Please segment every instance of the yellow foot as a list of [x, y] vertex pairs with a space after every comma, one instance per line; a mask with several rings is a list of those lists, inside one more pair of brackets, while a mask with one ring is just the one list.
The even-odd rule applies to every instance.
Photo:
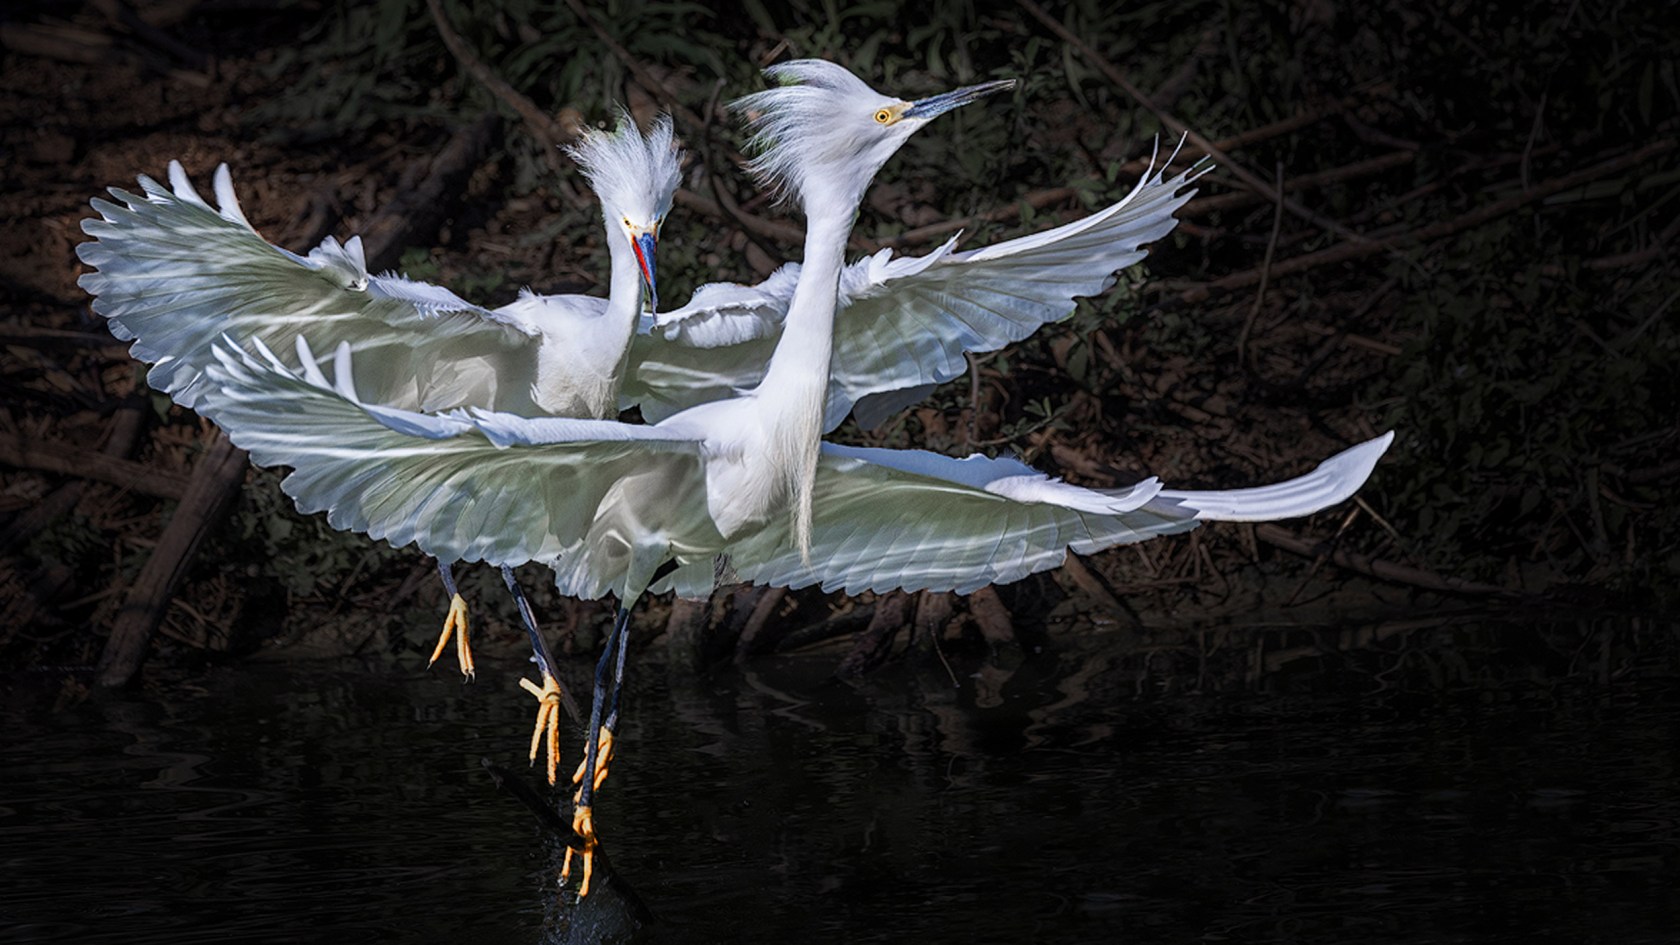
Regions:
[[557, 766], [560, 752], [559, 739], [559, 728], [562, 694], [559, 684], [553, 676], [545, 674], [541, 688], [527, 679], [520, 679], [519, 685], [539, 700], [538, 713], [530, 745], [529, 759], [534, 764], [540, 747], [546, 742], [547, 752], [547, 780], [551, 786], [557, 783]]
[[440, 637], [428, 663], [428, 669], [439, 659], [452, 636], [456, 637], [456, 648], [459, 665], [464, 676], [469, 679], [475, 678], [475, 666], [469, 642], [469, 623], [466, 602], [458, 592], [452, 597]]
[[583, 841], [583, 850], [577, 851], [568, 846], [560, 875], [560, 882], [564, 883], [569, 880], [573, 852], [579, 852], [581, 857], [583, 876], [578, 895], [580, 899], [588, 895], [591, 883], [594, 852], [597, 846], [596, 836], [593, 828], [591, 807], [579, 805], [574, 812], [573, 827], [574, 831]]
[[[599, 734], [596, 768], [592, 790], [598, 790], [606, 778], [610, 761], [614, 755], [615, 739], [613, 732], [603, 727]], [[574, 795], [574, 802], [581, 799], [581, 785], [584, 777], [587, 760], [587, 756], [579, 764], [571, 779], [573, 784], [578, 785], [578, 790]]]

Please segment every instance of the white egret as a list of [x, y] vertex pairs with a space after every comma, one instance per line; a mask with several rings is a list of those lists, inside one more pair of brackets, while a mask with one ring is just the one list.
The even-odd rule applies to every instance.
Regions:
[[[812, 485], [818, 458], [838, 286], [847, 236], [863, 191], [880, 166], [911, 134], [942, 113], [1015, 85], [1013, 80], [985, 83], [913, 102], [886, 97], [831, 62], [803, 61], [773, 66], [767, 73], [793, 83], [748, 96], [736, 104], [749, 112], [765, 146], [756, 166], [770, 181], [785, 183], [809, 218], [804, 259], [782, 334], [759, 385], [734, 397], [695, 406], [647, 427], [591, 419], [543, 418], [575, 433], [575, 450], [555, 449], [563, 464], [592, 471], [575, 483], [583, 490], [562, 499], [545, 491], [534, 496], [535, 508], [518, 501], [517, 491], [550, 478], [542, 466], [528, 468], [513, 481], [483, 483], [508, 501], [493, 520], [455, 517], [447, 501], [409, 512], [445, 516], [422, 526], [429, 532], [455, 535], [460, 541], [423, 543], [421, 549], [443, 560], [483, 560], [506, 566], [536, 560], [558, 565], [561, 553], [588, 537], [618, 566], [583, 578], [591, 583], [589, 598], [612, 590], [621, 600], [612, 636], [598, 671], [574, 827], [591, 844], [594, 834], [591, 809], [608, 661], [624, 647], [630, 609], [667, 562], [708, 559], [729, 540], [784, 515], [795, 546], [808, 544]], [[373, 483], [342, 467], [328, 473], [337, 482], [325, 492], [349, 491], [318, 506], [319, 483], [293, 494], [301, 508], [359, 510]], [[427, 449], [408, 455], [419, 463], [376, 475], [425, 480], [449, 493], [471, 486], [443, 454]], [[198, 409], [214, 418], [227, 406], [230, 433], [243, 438], [251, 418], [213, 380]], [[330, 422], [316, 429], [319, 441], [361, 456], [360, 440], [341, 437]], [[313, 466], [306, 448], [289, 483], [302, 483]], [[368, 529], [336, 513], [328, 518], [336, 527]], [[339, 343], [345, 365], [338, 375], [348, 381], [349, 344]], [[514, 535], [525, 536], [510, 555], [499, 550]], [[395, 407], [369, 407], [401, 419]], [[300, 351], [300, 366], [312, 371], [312, 361]], [[277, 462], [265, 445], [261, 463]], [[259, 338], [239, 341], [266, 350]]]
[[[569, 150], [600, 199], [611, 266], [608, 297], [521, 293], [515, 302], [491, 310], [472, 304], [444, 288], [398, 276], [369, 274], [359, 236], [342, 243], [330, 236], [304, 258], [268, 243], [250, 225], [239, 205], [226, 164], [213, 175], [219, 210], [200, 198], [179, 162], [169, 163], [170, 190], [141, 175], [142, 197], [112, 188], [122, 206], [95, 198], [101, 218], [84, 220], [83, 229], [96, 240], [78, 246], [79, 258], [97, 269], [79, 280], [118, 339], [133, 340], [132, 355], [155, 364], [147, 381], [186, 407], [197, 406], [212, 341], [226, 334], [286, 351], [303, 329], [325, 343], [351, 342], [362, 355], [364, 391], [378, 402], [427, 410], [469, 405], [528, 413], [599, 418], [617, 416], [624, 360], [643, 308], [643, 292], [656, 309], [656, 239], [680, 182], [680, 154], [668, 115], [659, 117], [645, 135], [623, 111], [614, 132], [586, 131]], [[437, 564], [451, 604], [431, 660], [435, 662], [453, 635], [463, 674], [474, 674], [465, 602], [458, 592], [447, 560]], [[543, 679], [537, 698], [551, 715], [561, 693], [533, 624], [527, 624]]]
[[[486, 311], [435, 285], [367, 272], [359, 240], [327, 240], [306, 259], [265, 243], [245, 220], [224, 165], [215, 175], [219, 214], [200, 199], [178, 164], [170, 164], [173, 194], [143, 176], [144, 199], [113, 189], [126, 208], [95, 200], [103, 218], [83, 224], [98, 240], [79, 249], [85, 261], [103, 268], [82, 280], [119, 337], [135, 339], [135, 356], [160, 361], [149, 380], [188, 407], [196, 402], [194, 382], [218, 333], [262, 340], [281, 351], [305, 323], [320, 345], [346, 341], [381, 353], [361, 385], [369, 401], [431, 410], [465, 404], [523, 413], [602, 418], [613, 416], [614, 394], [624, 380], [620, 407], [640, 406], [650, 420], [758, 384], [780, 332], [801, 266], [790, 262], [758, 286], [706, 285], [684, 309], [644, 320], [644, 334], [625, 352], [641, 286], [655, 294], [653, 243], [678, 182], [678, 157], [666, 117], [644, 138], [622, 114], [616, 134], [588, 133], [572, 152], [601, 196], [614, 272], [609, 299], [524, 294], [512, 305]], [[1104, 210], [1050, 231], [971, 251], [954, 251], [956, 237], [925, 257], [896, 257], [886, 250], [844, 268], [823, 429], [832, 430], [855, 405], [860, 422], [869, 427], [965, 370], [964, 351], [992, 351], [1074, 311], [1074, 297], [1099, 293], [1114, 282], [1113, 273], [1143, 257], [1142, 245], [1169, 232], [1194, 170], [1167, 179], [1152, 166], [1129, 195]], [[451, 607], [432, 659], [435, 663], [454, 631], [463, 672], [472, 675], [465, 603], [455, 588], [449, 564], [438, 562]], [[538, 646], [543, 681], [538, 697], [550, 712], [559, 688]], [[801, 126], [789, 121], [778, 132], [796, 138]]]
[[[751, 96], [742, 104], [762, 112], [757, 127], [775, 145], [759, 161], [759, 169], [798, 194], [810, 220], [806, 269], [788, 268], [752, 292], [770, 305], [716, 305], [719, 286], [661, 332], [681, 344], [716, 344], [720, 328], [742, 316], [760, 325], [722, 330], [767, 349], [788, 326], [777, 352], [784, 367], [777, 381], [777, 357], [747, 356], [749, 374], [733, 373], [724, 388], [765, 382], [721, 411], [694, 411], [686, 427], [706, 434], [677, 440], [702, 443], [706, 523], [659, 511], [669, 521], [653, 526], [618, 507], [595, 534], [609, 553], [626, 554], [633, 565], [610, 589], [620, 593], [621, 611], [601, 663], [591, 729], [611, 735], [600, 723], [601, 675], [616, 650], [621, 669], [627, 608], [657, 572], [659, 536], [664, 533], [666, 560], [684, 560], [674, 536], [697, 535], [694, 546], [715, 545], [724, 533], [745, 533], [763, 525], [779, 506], [795, 511], [787, 526], [795, 547], [804, 544], [798, 509], [807, 508], [817, 457], [815, 431], [837, 423], [854, 401], [897, 389], [882, 379], [909, 377], [911, 387], [957, 376], [962, 349], [991, 350], [1071, 311], [1073, 297], [1098, 292], [1112, 282], [1112, 271], [1135, 260], [1139, 244], [1169, 230], [1187, 174], [1168, 182], [1149, 174], [1126, 201], [1063, 228], [975, 252], [954, 254], [950, 243], [924, 259], [896, 260], [883, 253], [840, 273], [846, 233], [868, 178], [911, 132], [940, 112], [1012, 83], [993, 83], [913, 103], [881, 97], [837, 65], [805, 62], [771, 71], [804, 83]], [[414, 374], [412, 389], [376, 376], [374, 397], [403, 406], [427, 406], [420, 392], [449, 389], [434, 378], [469, 376], [436, 352], [439, 362], [384, 360]], [[826, 302], [831, 323], [836, 294], [862, 314], [859, 344], [831, 343], [829, 331], [801, 331], [801, 306], [814, 312]], [[433, 302], [435, 317], [460, 313], [463, 301], [444, 290], [390, 277], [370, 277], [386, 296]], [[928, 363], [908, 372], [881, 356], [882, 324]], [[225, 222], [245, 225], [223, 170], [216, 181]], [[658, 486], [658, 472], [620, 475], [615, 504], [634, 494], [635, 480]], [[608, 442], [658, 443], [654, 438], [593, 429]], [[588, 801], [595, 779], [581, 775], [580, 820], [588, 826]], [[833, 373], [839, 394], [808, 382]], [[540, 665], [548, 672], [541, 641], [528, 621]], [[548, 412], [534, 395], [521, 412]], [[584, 768], [594, 767], [597, 745], [591, 740]], [[217, 215], [192, 193], [191, 199], [212, 221]], [[755, 429], [731, 432], [731, 421], [744, 421]], [[930, 345], [913, 335], [932, 328]], [[177, 171], [177, 191], [192, 191]], [[248, 331], [235, 337], [285, 337]], [[854, 368], [849, 351], [865, 352]], [[826, 358], [833, 371], [813, 370]], [[154, 185], [152, 200], [168, 196]]]
[[[1306, 515], [1347, 499], [1362, 485], [1393, 438], [1390, 433], [1343, 451], [1301, 477], [1261, 488], [1214, 491], [1166, 490], [1153, 477], [1124, 490], [1087, 489], [1052, 479], [1015, 460], [822, 445], [814, 485], [809, 554], [800, 552], [795, 523], [772, 509], [724, 534], [714, 524], [713, 467], [730, 459], [719, 448], [757, 443], [733, 433], [752, 411], [698, 407], [651, 427], [469, 410], [433, 416], [360, 402], [353, 387], [350, 350], [338, 348], [331, 383], [306, 350], [300, 375], [261, 348], [256, 356], [227, 345], [209, 374], [216, 386], [200, 407], [260, 464], [293, 466], [282, 486], [304, 512], [325, 511], [332, 525], [441, 556], [498, 563], [544, 562], [553, 570], [560, 593], [587, 598], [620, 593], [619, 623], [597, 670], [591, 732], [599, 729], [609, 662], [623, 660], [625, 608], [649, 585], [692, 597], [708, 593], [719, 575], [762, 583], [846, 590], [946, 590], [964, 593], [1055, 567], [1071, 552], [1083, 554], [1193, 528], [1203, 520], [1262, 521]], [[573, 821], [588, 851], [595, 842], [592, 812], [596, 745], [590, 743]], [[655, 570], [670, 561], [677, 566], [654, 581]], [[585, 853], [583, 890], [586, 894], [591, 860]]]
[[[1211, 165], [1201, 164], [1168, 178], [1154, 160], [1128, 195], [1101, 210], [1049, 230], [971, 250], [956, 250], [960, 233], [924, 257], [896, 256], [887, 248], [847, 266], [842, 272], [824, 430], [834, 430], [850, 411], [868, 429], [923, 397], [935, 386], [958, 377], [968, 368], [964, 353], [995, 351], [1073, 313], [1076, 298], [1101, 294], [1115, 283], [1115, 273], [1143, 259], [1146, 245], [1166, 235], [1177, 224], [1174, 214], [1196, 191], [1185, 189]], [[702, 286], [684, 307], [659, 313], [633, 344], [623, 396], [651, 420], [758, 382], [783, 326], [801, 266], [788, 262], [757, 286], [717, 283]]]

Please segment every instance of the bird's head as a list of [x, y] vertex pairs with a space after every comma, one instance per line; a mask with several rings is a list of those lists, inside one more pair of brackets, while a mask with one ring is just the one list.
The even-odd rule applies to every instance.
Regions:
[[912, 101], [880, 94], [840, 65], [821, 60], [794, 60], [769, 67], [765, 74], [782, 85], [735, 100], [730, 107], [746, 115], [758, 154], [749, 167], [765, 186], [788, 196], [797, 195], [809, 212], [813, 199], [859, 200], [876, 172], [909, 137], [938, 115], [1016, 85], [1015, 79], [983, 83]]
[[655, 249], [659, 232], [680, 182], [681, 151], [676, 143], [669, 115], [660, 115], [644, 135], [628, 113], [620, 109], [615, 131], [589, 129], [566, 151], [577, 162], [600, 199], [609, 240], [623, 237], [636, 257], [649, 303], [657, 312], [657, 293]]

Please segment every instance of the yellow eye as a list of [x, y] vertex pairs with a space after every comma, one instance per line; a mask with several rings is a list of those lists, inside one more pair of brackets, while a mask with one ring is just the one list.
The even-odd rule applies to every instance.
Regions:
[[873, 117], [876, 122], [884, 125], [892, 123], [893, 116], [890, 110], [884, 108], [877, 111]]

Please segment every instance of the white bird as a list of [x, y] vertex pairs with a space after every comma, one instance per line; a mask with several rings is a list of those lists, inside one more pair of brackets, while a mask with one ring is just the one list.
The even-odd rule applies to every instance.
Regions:
[[[492, 545], [421, 542], [454, 560], [549, 561], [562, 588], [591, 597], [612, 590], [620, 595], [620, 616], [601, 663], [591, 730], [600, 730], [601, 677], [615, 648], [622, 661], [625, 615], [665, 562], [683, 563], [682, 586], [696, 589], [713, 581], [712, 556], [731, 539], [769, 529], [789, 537], [792, 549], [808, 545], [812, 486], [819, 462], [817, 432], [838, 422], [852, 401], [891, 389], [854, 384], [840, 409], [828, 388], [834, 309], [844, 286], [853, 288], [846, 299], [865, 300], [904, 291], [902, 305], [858, 308], [903, 337], [932, 323], [930, 313], [961, 325], [956, 344], [917, 349], [947, 352], [944, 363], [930, 358], [932, 381], [946, 379], [964, 347], [988, 342], [993, 349], [1073, 310], [1072, 297], [1100, 291], [1112, 281], [1111, 272], [1150, 235], [1124, 245], [1121, 235], [1170, 229], [1185, 174], [1169, 183], [1149, 177], [1127, 201], [1066, 227], [974, 253], [953, 254], [950, 244], [924, 260], [893, 260], [885, 253], [859, 264], [863, 279], [842, 276], [844, 243], [862, 191], [875, 171], [911, 132], [941, 112], [1013, 83], [991, 83], [912, 103], [883, 97], [836, 65], [808, 62], [786, 64], [771, 72], [803, 83], [749, 97], [741, 104], [760, 113], [758, 129], [773, 145], [758, 162], [759, 171], [798, 194], [810, 220], [804, 269], [783, 271], [777, 291], [759, 287], [781, 310], [747, 309], [744, 313], [761, 324], [745, 334], [755, 342], [780, 334], [767, 368], [761, 355], [745, 383], [762, 378], [760, 386], [744, 395], [675, 414], [653, 429], [579, 420], [531, 420], [503, 413], [496, 422], [513, 430], [528, 422], [563, 424], [542, 430], [575, 459], [596, 468], [601, 491], [579, 493], [571, 513], [550, 506], [536, 520], [557, 514], [586, 533], [574, 549], [538, 541], [539, 554], [502, 555]], [[664, 333], [694, 343], [735, 312], [709, 303], [706, 310], [667, 324]], [[387, 296], [438, 299], [441, 314], [458, 313], [463, 302], [445, 291], [383, 276]], [[448, 515], [437, 525], [485, 536], [522, 525], [514, 519], [462, 524], [438, 494], [426, 507]], [[588, 801], [595, 778], [583, 776], [577, 823], [592, 838]], [[399, 426], [418, 422], [389, 407], [368, 407]], [[226, 216], [233, 194], [223, 171], [216, 187]], [[1119, 254], [1089, 260], [1089, 253], [1112, 244]], [[926, 304], [943, 296], [957, 299], [949, 310]], [[959, 289], [972, 282], [986, 291], [966, 298]], [[590, 742], [585, 767], [595, 767], [597, 744]], [[1102, 510], [1121, 511], [1113, 498], [1099, 501]], [[998, 316], [975, 325], [975, 310]], [[412, 406], [425, 406], [417, 383]], [[445, 493], [457, 486], [432, 478]], [[793, 513], [776, 527], [779, 510]]]
[[[837, 65], [809, 61], [780, 64], [767, 72], [794, 83], [748, 96], [736, 105], [749, 112], [765, 148], [755, 164], [767, 180], [787, 185], [809, 218], [803, 265], [780, 337], [760, 384], [731, 398], [691, 407], [650, 426], [557, 417], [528, 419], [501, 412], [507, 423], [557, 423], [570, 443], [545, 450], [560, 466], [539, 462], [505, 479], [484, 479], [449, 462], [454, 449], [409, 437], [408, 463], [382, 451], [364, 454], [362, 441], [325, 417], [296, 454], [300, 467], [286, 481], [306, 488], [292, 493], [304, 509], [334, 508], [329, 521], [381, 537], [385, 524], [369, 530], [359, 517], [366, 499], [390, 512], [373, 480], [426, 482], [438, 491], [404, 515], [435, 520], [410, 525], [459, 540], [423, 542], [421, 548], [441, 560], [482, 560], [506, 566], [537, 560], [559, 565], [563, 553], [587, 539], [613, 566], [587, 575], [593, 598], [610, 589], [620, 597], [618, 617], [598, 674], [574, 827], [592, 849], [594, 833], [591, 809], [608, 660], [623, 649], [630, 609], [666, 563], [708, 560], [729, 541], [781, 517], [796, 549], [810, 543], [811, 482], [816, 473], [839, 279], [851, 222], [870, 178], [913, 132], [946, 111], [1013, 86], [1013, 80], [987, 83], [912, 102], [883, 96]], [[221, 388], [232, 376], [212, 368], [197, 409], [213, 418], [225, 414], [236, 443], [252, 430], [251, 402]], [[464, 491], [499, 495], [503, 503], [479, 506], [493, 518], [461, 517], [448, 496], [465, 499]], [[317, 466], [312, 451], [324, 447], [345, 457], [366, 455], [372, 464]], [[367, 407], [401, 426], [427, 417], [386, 406]], [[262, 463], [280, 462], [268, 435], [259, 433]], [[581, 492], [550, 493], [546, 484], [570, 478]], [[349, 344], [339, 343], [343, 367], [336, 373], [348, 383]], [[297, 431], [275, 416], [274, 429], [288, 438]], [[314, 364], [300, 344], [299, 365], [308, 373]], [[279, 398], [270, 408], [278, 415], [289, 409]], [[330, 482], [312, 480], [310, 470], [325, 472]], [[237, 341], [267, 351], [258, 339]], [[553, 475], [562, 466], [581, 476]], [[520, 494], [541, 484], [527, 503]]]
[[[842, 271], [824, 430], [833, 431], [850, 411], [864, 428], [873, 427], [967, 370], [966, 352], [993, 352], [1030, 335], [1041, 326], [1071, 316], [1078, 298], [1099, 295], [1114, 285], [1116, 273], [1143, 259], [1146, 245], [1165, 236], [1177, 223], [1174, 213], [1196, 193], [1186, 188], [1212, 165], [1200, 164], [1168, 178], [1152, 157], [1149, 168], [1126, 196], [1097, 212], [1049, 230], [971, 250], [956, 250], [960, 233], [925, 256], [896, 256], [887, 248], [850, 264]], [[652, 420], [758, 382], [783, 326], [800, 265], [788, 262], [756, 286], [714, 282], [698, 288], [686, 306], [648, 317], [648, 332], [634, 339], [623, 396]]]
[[[591, 732], [599, 729], [609, 663], [621, 680], [626, 609], [646, 587], [703, 597], [719, 579], [845, 591], [934, 590], [964, 593], [1059, 566], [1070, 552], [1083, 554], [1194, 528], [1202, 521], [1266, 521], [1306, 515], [1346, 500], [1363, 484], [1393, 439], [1392, 432], [1339, 453], [1298, 478], [1259, 488], [1212, 491], [1167, 490], [1154, 478], [1117, 490], [1083, 488], [1050, 478], [1017, 461], [821, 444], [814, 485], [808, 556], [800, 551], [793, 522], [772, 510], [725, 533], [715, 525], [713, 473], [737, 423], [752, 421], [751, 411], [693, 409], [652, 427], [559, 418], [533, 418], [476, 410], [429, 415], [359, 402], [353, 386], [350, 351], [339, 346], [330, 383], [307, 350], [301, 351], [302, 376], [261, 348], [255, 356], [227, 345], [209, 372], [216, 387], [200, 407], [261, 465], [291, 465], [283, 486], [303, 512], [325, 511], [331, 525], [446, 557], [502, 563], [543, 562], [553, 570], [560, 593], [587, 598], [620, 593], [619, 619], [597, 670]], [[592, 851], [596, 745], [589, 745], [573, 825]]]
[[[169, 165], [173, 193], [141, 176], [144, 199], [112, 188], [128, 208], [93, 200], [103, 219], [83, 222], [96, 241], [78, 248], [83, 260], [102, 269], [81, 278], [119, 339], [134, 338], [133, 356], [158, 362], [150, 382], [192, 408], [209, 343], [223, 333], [284, 350], [306, 325], [319, 346], [349, 341], [363, 354], [363, 395], [371, 402], [433, 411], [454, 405], [600, 419], [637, 404], [651, 421], [761, 383], [801, 270], [792, 261], [756, 287], [709, 283], [678, 311], [642, 318], [642, 334], [629, 346], [642, 289], [655, 299], [654, 243], [679, 181], [679, 154], [665, 117], [645, 137], [621, 114], [616, 133], [587, 133], [571, 151], [600, 196], [613, 273], [609, 299], [524, 293], [514, 304], [487, 310], [435, 285], [366, 271], [359, 236], [343, 244], [330, 237], [304, 258], [270, 245], [245, 220], [225, 165], [214, 174], [220, 213], [200, 198], [178, 163]], [[833, 430], [852, 408], [868, 428], [964, 372], [964, 351], [995, 351], [1074, 311], [1074, 298], [1105, 292], [1117, 272], [1143, 256], [1142, 246], [1171, 230], [1195, 168], [1166, 181], [1151, 163], [1135, 189], [1113, 205], [1062, 227], [972, 251], [955, 251], [957, 236], [925, 257], [895, 257], [885, 250], [843, 268], [823, 430]], [[447, 562], [437, 562], [450, 605], [431, 663], [454, 636], [462, 672], [473, 674], [466, 609]], [[560, 693], [535, 626], [527, 624], [545, 684], [534, 692], [550, 714]]]
[[[616, 133], [588, 132], [571, 152], [600, 195], [613, 272], [609, 297], [523, 295], [511, 305], [485, 310], [436, 285], [367, 272], [359, 237], [342, 244], [330, 237], [304, 259], [264, 241], [245, 219], [225, 164], [214, 175], [219, 212], [200, 199], [178, 162], [170, 165], [173, 193], [142, 175], [143, 198], [113, 189], [126, 208], [95, 199], [102, 218], [83, 225], [97, 240], [78, 248], [84, 261], [101, 268], [81, 280], [119, 338], [134, 339], [134, 356], [159, 362], [149, 381], [191, 408], [210, 342], [224, 332], [284, 351], [306, 325], [319, 346], [350, 341], [363, 356], [362, 394], [371, 402], [431, 410], [471, 405], [525, 414], [604, 418], [637, 404], [650, 421], [758, 384], [782, 327], [801, 266], [789, 262], [760, 285], [707, 284], [681, 310], [645, 317], [635, 344], [626, 351], [643, 289], [656, 296], [654, 241], [672, 202], [681, 160], [665, 117], [644, 137], [622, 113]], [[1200, 173], [1192, 168], [1168, 180], [1152, 163], [1134, 189], [1114, 205], [1058, 228], [976, 250], [955, 251], [956, 237], [925, 257], [894, 257], [889, 249], [847, 265], [840, 276], [836, 330], [823, 430], [833, 430], [854, 406], [860, 423], [870, 427], [966, 369], [965, 351], [993, 351], [1073, 312], [1076, 297], [1100, 293], [1176, 223], [1172, 213], [1195, 193], [1184, 188]], [[437, 563], [451, 605], [431, 661], [435, 662], [454, 633], [463, 672], [473, 671], [466, 608], [446, 561]], [[535, 626], [527, 622], [544, 684], [532, 688], [547, 715], [554, 715], [561, 694]]]
[[[132, 355], [155, 364], [147, 381], [185, 407], [197, 406], [213, 341], [225, 334], [285, 352], [304, 329], [321, 344], [351, 343], [362, 356], [364, 393], [377, 402], [433, 410], [468, 405], [526, 413], [598, 418], [617, 416], [626, 353], [647, 299], [656, 308], [656, 240], [680, 181], [680, 154], [669, 117], [662, 115], [644, 135], [622, 111], [615, 132], [586, 131], [569, 150], [600, 199], [611, 266], [608, 297], [521, 293], [515, 302], [491, 310], [468, 302], [446, 289], [399, 276], [369, 274], [359, 236], [342, 243], [330, 236], [304, 257], [267, 243], [248, 222], [238, 203], [225, 163], [213, 175], [219, 210], [200, 198], [179, 162], [169, 163], [170, 190], [145, 175], [139, 178], [144, 197], [111, 188], [122, 206], [97, 198], [92, 203], [102, 217], [83, 221], [83, 230], [96, 240], [78, 246], [79, 258], [98, 269], [79, 279], [118, 339], [133, 340]], [[457, 655], [464, 675], [474, 674], [465, 601], [457, 591], [448, 562], [437, 562], [451, 604], [432, 659], [434, 663], [457, 630]], [[555, 707], [560, 692], [534, 625], [528, 625], [545, 684], [536, 691], [545, 708]]]

